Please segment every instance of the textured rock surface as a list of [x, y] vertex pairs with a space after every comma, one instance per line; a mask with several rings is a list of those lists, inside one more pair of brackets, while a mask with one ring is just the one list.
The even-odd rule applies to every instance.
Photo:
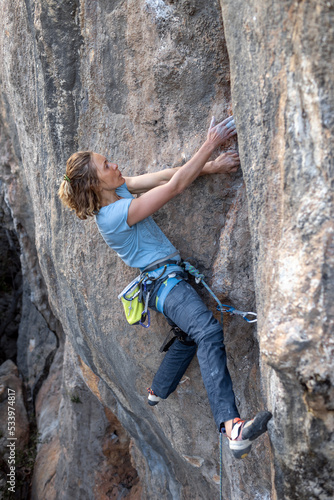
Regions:
[[334, 13], [333, 2], [235, 2], [221, 1], [231, 67], [232, 99], [239, 132], [239, 146], [247, 192], [254, 262], [254, 275], [259, 318], [258, 333], [263, 362], [262, 369], [268, 400], [274, 411], [275, 421], [271, 436], [275, 452], [275, 483], [278, 498], [331, 498], [333, 494], [333, 339], [333, 263], [334, 257], [333, 228], [333, 80], [330, 69], [334, 37], [333, 23]]
[[[3, 102], [0, 132], [1, 155], [0, 198], [1, 241], [1, 277], [7, 286], [20, 274], [20, 265], [14, 260], [15, 265], [7, 265], [16, 257], [10, 251], [16, 234], [20, 244], [23, 285], [18, 281], [17, 289], [21, 297], [23, 288], [22, 310], [15, 315], [13, 326], [8, 323], [9, 312], [7, 304], [14, 304], [15, 294], [6, 291], [1, 297], [5, 315], [1, 317], [3, 355], [5, 359], [10, 355], [16, 356], [21, 376], [24, 380], [26, 403], [31, 410], [33, 402], [37, 418], [38, 435], [28, 442], [29, 428], [21, 390], [17, 392], [17, 436], [20, 455], [16, 458], [16, 494], [18, 498], [58, 498], [61, 490], [63, 498], [110, 498], [116, 495], [135, 500], [141, 496], [141, 490], [136, 473], [130, 462], [129, 447], [129, 437], [111, 412], [106, 409], [86, 387], [76, 361], [67, 350], [64, 363], [64, 337], [62, 328], [50, 309], [45, 285], [41, 272], [36, 252], [33, 210], [24, 172], [19, 166], [20, 162], [13, 149], [19, 145], [15, 142], [14, 122], [5, 118], [6, 106]], [[0, 465], [1, 469], [0, 494], [8, 495], [6, 480], [7, 468], [6, 440], [7, 402], [4, 392], [2, 404]], [[74, 419], [77, 424], [71, 450], [64, 436], [74, 434], [72, 429]], [[33, 476], [31, 482], [32, 468], [31, 457], [35, 455], [36, 442], [38, 450]], [[12, 332], [18, 329], [19, 322], [19, 338], [12, 343]], [[72, 407], [82, 405], [84, 409], [76, 414]], [[91, 415], [100, 423], [92, 429]], [[88, 446], [82, 436], [89, 437], [94, 446]], [[13, 386], [22, 385], [16, 374]], [[75, 395], [77, 391], [81, 391], [81, 405]], [[8, 366], [8, 361], [0, 367], [2, 371]], [[1, 384], [2, 392], [6, 390], [7, 385]], [[87, 477], [84, 490], [82, 477]], [[69, 391], [74, 392], [73, 401]], [[8, 136], [12, 132], [12, 143]], [[91, 473], [87, 474], [87, 463]], [[72, 460], [68, 461], [66, 456], [71, 456]], [[121, 437], [116, 439], [115, 432]], [[22, 422], [22, 410], [25, 418]], [[96, 467], [91, 470], [92, 463]]]
[[[103, 500], [109, 498], [126, 498], [134, 500], [141, 498], [137, 474], [130, 461], [129, 448], [129, 437], [110, 410], [104, 408], [99, 400], [98, 379], [80, 360], [69, 343], [65, 343], [65, 353], [58, 350], [48, 378], [41, 387], [36, 402], [36, 415], [39, 432], [39, 444], [32, 485], [32, 498], [67, 499], [97, 498]], [[87, 386], [83, 377], [83, 372], [87, 382]]]
[[[334, 449], [329, 443], [333, 408], [330, 323], [333, 319], [331, 194], [329, 190], [333, 167], [330, 140], [333, 124], [329, 53], [333, 45], [333, 8], [331, 2], [248, 2], [221, 0], [221, 4], [199, 0], [82, 1], [24, 0], [13, 3], [0, 1], [2, 13], [0, 37], [2, 74], [1, 118], [7, 132], [2, 131], [1, 195], [10, 211], [21, 248], [22, 271], [32, 301], [55, 337], [40, 353], [49, 357], [51, 377], [43, 383], [50, 385], [64, 344], [62, 327], [75, 352], [81, 356], [83, 374], [87, 365], [99, 378], [98, 395], [132, 437], [131, 451], [142, 485], [131, 492], [144, 498], [215, 498], [218, 494], [218, 441], [196, 359], [178, 389], [167, 401], [152, 409], [147, 406], [145, 391], [161, 359], [158, 349], [167, 331], [163, 318], [154, 315], [150, 331], [127, 327], [116, 296], [133, 274], [107, 248], [92, 221], [79, 221], [61, 207], [56, 195], [67, 157], [76, 149], [92, 149], [113, 156], [127, 176], [183, 163], [199, 147], [212, 114], [223, 118], [234, 106], [243, 174], [200, 179], [187, 192], [157, 214], [156, 219], [185, 258], [193, 257], [220, 298], [242, 309], [258, 309], [258, 330], [237, 318], [225, 318], [225, 334], [229, 363], [241, 414], [248, 415], [267, 406], [275, 412], [270, 431], [273, 448], [266, 435], [253, 447], [252, 460], [234, 463], [224, 442], [223, 499], [331, 498], [330, 463]], [[58, 441], [52, 439], [45, 453], [56, 457], [48, 476], [39, 480], [44, 454], [37, 459], [34, 487], [38, 498], [43, 498], [42, 486], [55, 474], [48, 484], [56, 491], [66, 482], [65, 498], [69, 498], [78, 485], [80, 468], [65, 461], [65, 456], [77, 457], [73, 443], [80, 443], [84, 462], [88, 458], [77, 434], [64, 425]], [[63, 406], [55, 402], [53, 421], [59, 420], [68, 408], [77, 426], [79, 415], [63, 396]], [[71, 350], [68, 346], [63, 391], [69, 383]], [[85, 414], [86, 430], [94, 403], [89, 402]], [[110, 478], [112, 462], [99, 471]], [[24, 350], [32, 331], [21, 342], [24, 363]], [[111, 414], [99, 415], [106, 426]], [[94, 491], [95, 499], [108, 492]], [[102, 458], [98, 449], [92, 456]]]

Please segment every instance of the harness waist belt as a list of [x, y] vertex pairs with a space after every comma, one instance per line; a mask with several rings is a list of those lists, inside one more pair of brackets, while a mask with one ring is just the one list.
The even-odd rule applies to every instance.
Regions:
[[177, 262], [173, 260], [166, 260], [160, 263], [161, 264], [156, 264], [149, 267], [143, 272], [147, 273], [145, 272], [151, 272], [162, 267], [166, 265], [174, 264], [177, 265]]
[[[177, 264], [180, 260], [181, 262], [181, 258], [178, 252], [173, 253], [175, 254], [168, 255], [165, 259], [161, 259], [153, 263], [145, 268], [142, 272], [143, 273], [153, 271], [159, 268], [169, 264]], [[173, 257], [177, 257], [175, 259], [171, 258]]]

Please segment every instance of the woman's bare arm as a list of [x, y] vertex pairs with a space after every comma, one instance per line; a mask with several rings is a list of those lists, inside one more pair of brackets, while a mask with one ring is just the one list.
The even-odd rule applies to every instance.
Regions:
[[213, 151], [236, 133], [233, 117], [230, 117], [216, 126], [211, 122], [206, 141], [192, 159], [174, 173], [169, 181], [151, 189], [141, 196], [131, 202], [129, 209], [127, 223], [131, 226], [142, 220], [160, 209], [163, 205], [182, 192], [199, 176], [202, 171], [204, 166], [210, 157]]
[[[181, 167], [175, 167], [162, 170], [157, 172], [144, 174], [138, 176], [128, 177], [124, 176], [127, 187], [132, 194], [142, 194], [156, 187], [166, 184]], [[228, 173], [235, 172], [238, 168], [240, 164], [239, 156], [236, 151], [227, 151], [214, 160], [207, 162], [200, 173], [199, 176], [221, 173]]]

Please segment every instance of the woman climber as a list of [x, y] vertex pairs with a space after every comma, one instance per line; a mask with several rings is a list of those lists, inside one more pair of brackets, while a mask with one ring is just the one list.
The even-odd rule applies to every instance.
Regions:
[[146, 281], [146, 292], [149, 296], [148, 306], [163, 313], [179, 338], [169, 348], [155, 376], [149, 392], [149, 402], [152, 406], [175, 390], [196, 351], [202, 375], [215, 421], [220, 432], [226, 433], [231, 451], [236, 458], [244, 458], [250, 452], [252, 441], [267, 430], [267, 424], [272, 415], [267, 411], [261, 411], [252, 420], [241, 420], [237, 409], [231, 380], [227, 367], [222, 327], [205, 305], [199, 296], [186, 280], [184, 270], [180, 267], [181, 256], [150, 216], [172, 199], [181, 193], [200, 175], [235, 172], [240, 164], [237, 152], [226, 152], [213, 161], [208, 161], [213, 152], [236, 134], [236, 127], [232, 116], [218, 124], [212, 119], [205, 141], [196, 154], [184, 166], [132, 177], [123, 177], [117, 164], [94, 152], [87, 151], [74, 153], [67, 161], [66, 173], [59, 189], [59, 195], [63, 203], [72, 209], [81, 220], [94, 215], [99, 229], [107, 244], [114, 249], [126, 264], [139, 269], [150, 279]]

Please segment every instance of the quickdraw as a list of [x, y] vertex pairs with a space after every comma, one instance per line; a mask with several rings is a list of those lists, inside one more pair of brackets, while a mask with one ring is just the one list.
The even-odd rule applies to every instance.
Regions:
[[[238, 310], [231, 306], [223, 304], [220, 301], [214, 293], [209, 287], [204, 280], [204, 275], [200, 273], [197, 269], [188, 262], [183, 260], [182, 265], [187, 272], [195, 277], [195, 281], [198, 285], [198, 283], [202, 283], [203, 285], [208, 291], [218, 304], [217, 309], [222, 314], [227, 311], [228, 313], [242, 316], [248, 323], [252, 323], [257, 322], [257, 314], [253, 312], [247, 312]], [[251, 316], [256, 317], [252, 320], [246, 316]]]

